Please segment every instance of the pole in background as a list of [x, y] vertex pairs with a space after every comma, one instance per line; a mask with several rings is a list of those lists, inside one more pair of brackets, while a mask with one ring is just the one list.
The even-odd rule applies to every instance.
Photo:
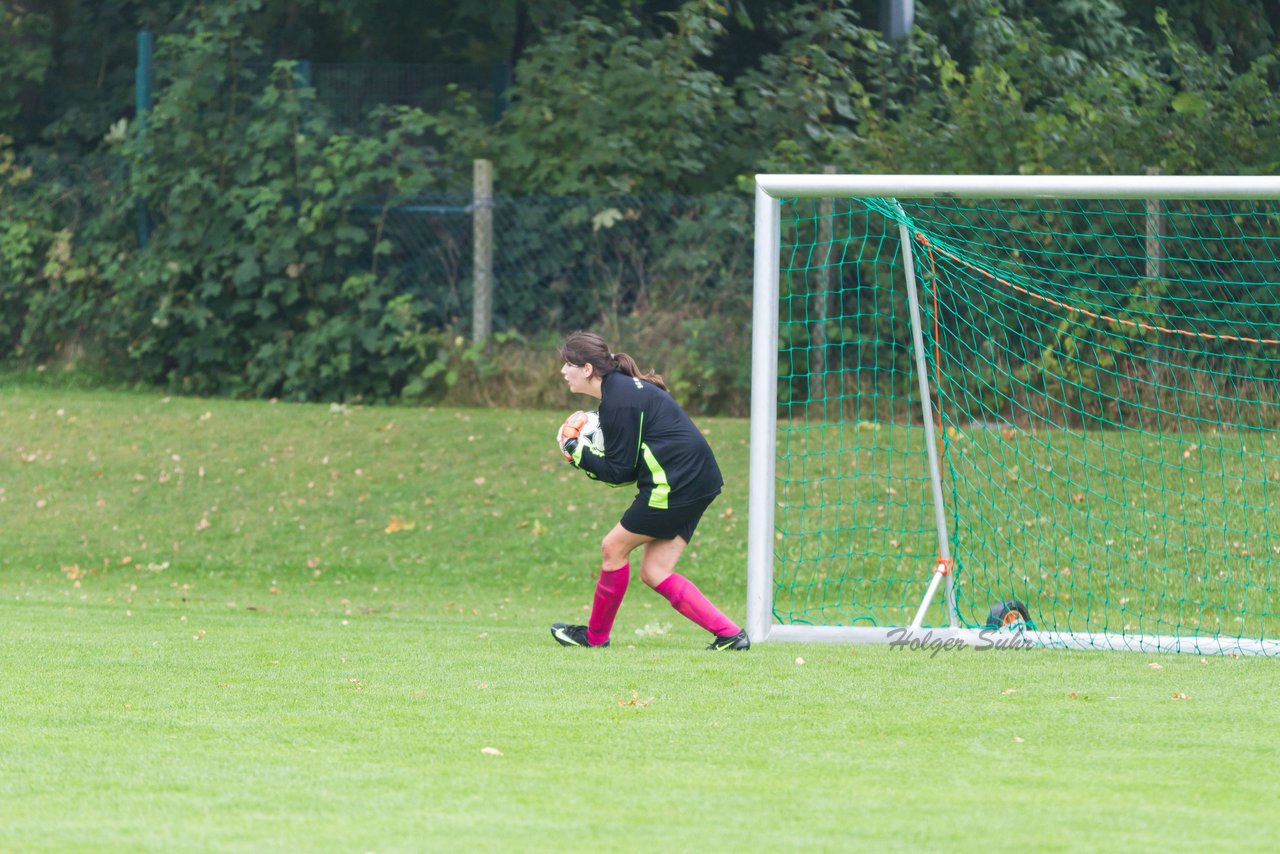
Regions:
[[[140, 143], [144, 140], [148, 115], [153, 106], [153, 92], [154, 72], [153, 59], [154, 41], [153, 34], [148, 31], [139, 31], [137, 35], [137, 63], [135, 71], [135, 115], [136, 131]], [[144, 198], [139, 197], [136, 201], [137, 231], [138, 241], [141, 248], [147, 247], [151, 230], [151, 223]]]
[[[1163, 204], [1159, 200], [1147, 199], [1145, 203], [1145, 277], [1155, 281], [1164, 277], [1164, 251], [1161, 239], [1165, 229], [1165, 216]], [[1159, 167], [1148, 167], [1147, 175], [1156, 176], [1161, 174]]]
[[887, 41], [899, 41], [906, 38], [914, 24], [914, 0], [881, 0], [880, 19], [882, 31]]
[[494, 102], [492, 119], [494, 123], [499, 122], [509, 105], [509, 98], [508, 91], [512, 83], [512, 69], [510, 63], [499, 63], [494, 66], [493, 77], [493, 88]]
[[493, 256], [493, 166], [490, 160], [476, 159], [473, 166], [473, 323], [472, 338], [474, 343], [482, 343], [487, 340], [491, 332], [492, 322]]

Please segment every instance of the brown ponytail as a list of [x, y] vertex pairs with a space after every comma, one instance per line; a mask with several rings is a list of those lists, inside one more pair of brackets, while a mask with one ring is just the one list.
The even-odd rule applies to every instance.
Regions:
[[665, 391], [669, 391], [663, 379], [657, 372], [642, 373], [634, 360], [627, 353], [612, 353], [603, 338], [595, 333], [584, 331], [576, 331], [568, 336], [564, 343], [559, 347], [559, 354], [565, 361], [575, 365], [591, 364], [596, 374], [602, 378], [615, 371], [631, 377], [635, 377], [650, 383]]
[[633, 359], [627, 353], [616, 353], [611, 355], [618, 371], [628, 376], [637, 377], [654, 385], [665, 391], [669, 391], [661, 375], [653, 372], [642, 373]]

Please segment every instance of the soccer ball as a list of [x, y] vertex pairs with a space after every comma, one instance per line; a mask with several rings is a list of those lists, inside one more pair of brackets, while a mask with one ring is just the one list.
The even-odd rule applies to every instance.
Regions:
[[571, 426], [579, 426], [578, 439], [580, 443], [585, 443], [589, 449], [600, 455], [604, 454], [604, 438], [600, 428], [598, 412], [594, 411], [578, 411], [569, 416], [559, 429], [556, 439], [557, 449], [563, 453], [563, 445]]

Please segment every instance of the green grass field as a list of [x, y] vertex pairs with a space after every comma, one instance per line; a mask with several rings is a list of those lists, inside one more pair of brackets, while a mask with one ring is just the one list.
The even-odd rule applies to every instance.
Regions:
[[[705, 637], [636, 580], [623, 606], [610, 650], [565, 650], [552, 643], [546, 627], [555, 620], [585, 621], [602, 537], [631, 496], [588, 481], [563, 463], [551, 446], [561, 413], [313, 406], [215, 401], [23, 385], [0, 390], [0, 851], [251, 851], [852, 850], [970, 850], [993, 845], [1036, 851], [1273, 849], [1278, 684], [1274, 660], [1027, 651], [915, 652], [885, 648], [760, 644], [744, 655], [704, 652]], [[747, 423], [704, 420], [728, 480], [681, 568], [738, 619], [744, 605]]]

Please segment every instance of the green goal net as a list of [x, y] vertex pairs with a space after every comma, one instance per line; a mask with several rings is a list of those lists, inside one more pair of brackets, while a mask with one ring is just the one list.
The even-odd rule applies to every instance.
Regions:
[[[753, 457], [753, 491], [766, 490], [753, 527], [753, 635], [885, 640], [894, 626], [972, 634], [1015, 618], [1017, 629], [1047, 646], [1280, 653], [1280, 407], [1280, 204], [1263, 189], [1259, 198], [1215, 198], [1215, 187], [1150, 179], [1073, 198], [1066, 178], [1054, 192], [920, 192], [876, 195], [818, 186], [766, 198], [774, 218], [757, 249], [757, 300], [763, 280], [771, 287], [777, 314], [771, 461]], [[767, 540], [767, 577], [758, 565]]]

